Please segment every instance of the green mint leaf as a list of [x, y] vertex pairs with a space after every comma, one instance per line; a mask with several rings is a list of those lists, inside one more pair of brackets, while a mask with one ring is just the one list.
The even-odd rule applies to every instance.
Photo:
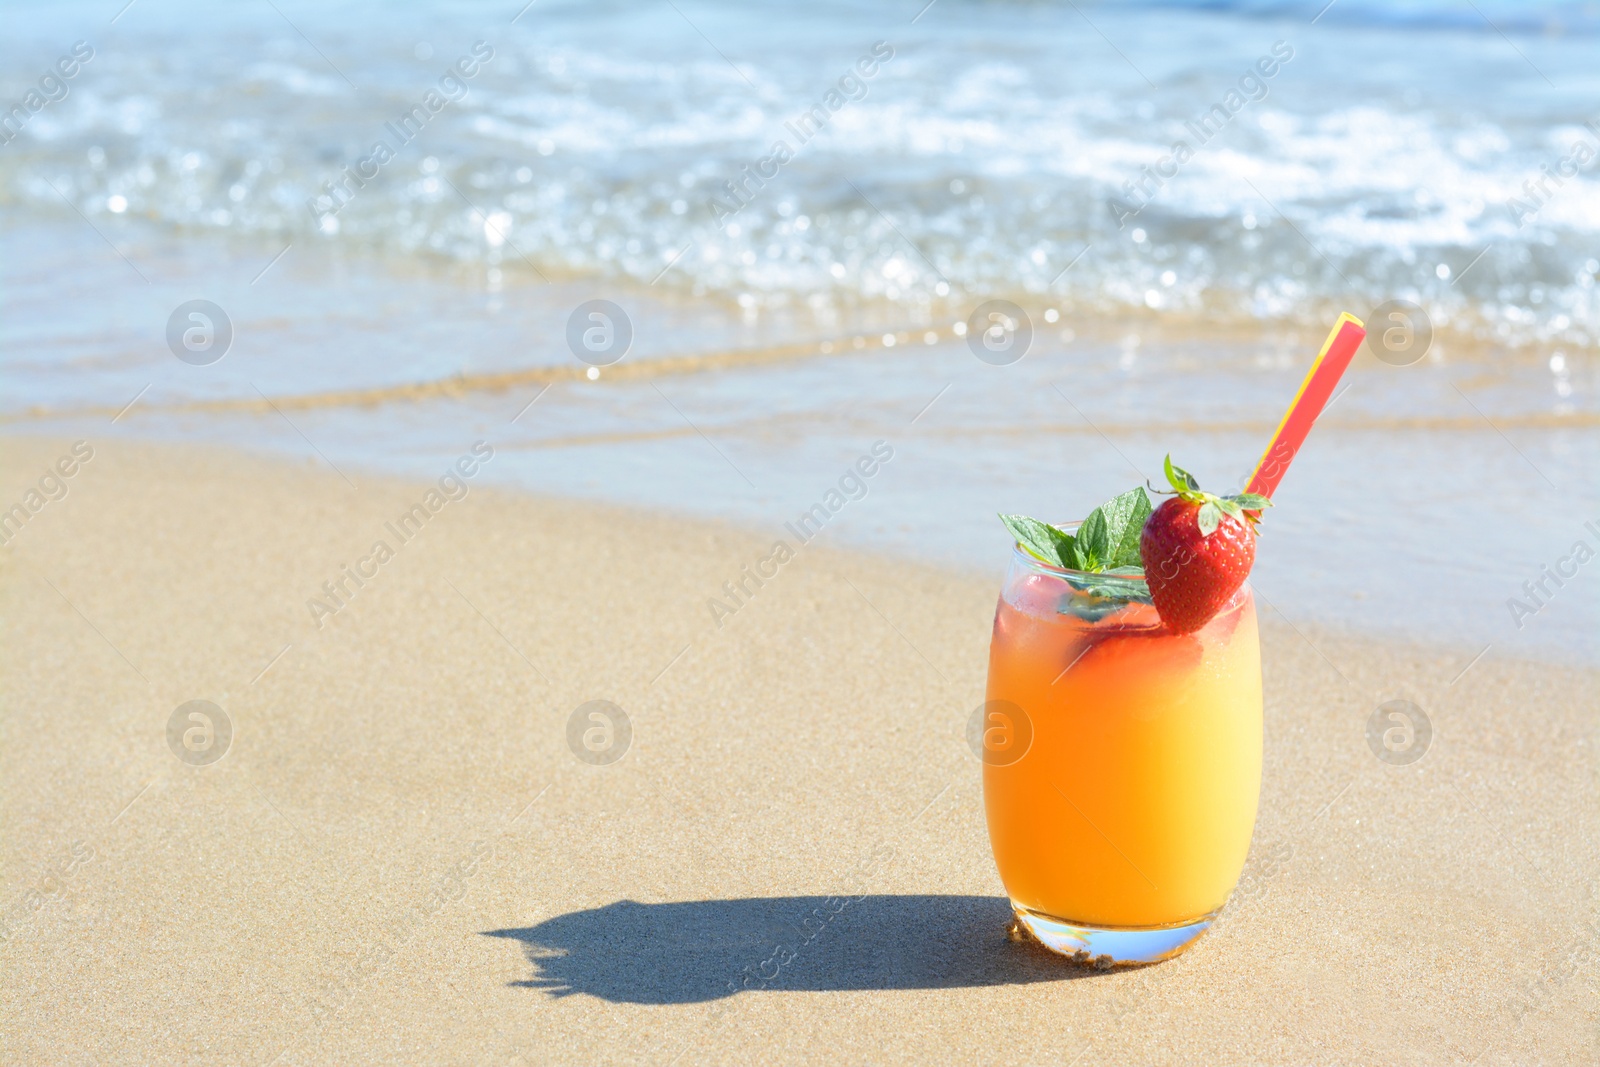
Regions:
[[1110, 548], [1105, 558], [1106, 566], [1113, 570], [1124, 567], [1138, 567], [1140, 563], [1139, 543], [1144, 524], [1153, 509], [1148, 493], [1143, 487], [1137, 487], [1114, 498], [1096, 510], [1104, 516]]
[[[1036, 521], [1016, 516], [1000, 516], [1018, 540], [1048, 562], [1056, 562], [1069, 569], [1100, 573], [1118, 567], [1136, 567], [1139, 563], [1139, 539], [1145, 522], [1153, 509], [1149, 496], [1143, 488], [1139, 487], [1122, 494], [1093, 510], [1079, 527], [1075, 537]], [[1056, 557], [1046, 554], [1041, 548], [1046, 543], [1052, 544]]]
[[1216, 530], [1220, 524], [1223, 513], [1216, 503], [1208, 501], [1201, 505], [1197, 517], [1197, 524], [1203, 536], [1208, 536]]
[[1068, 596], [1058, 610], [1059, 614], [1068, 614], [1089, 622], [1096, 622], [1126, 607], [1128, 600], [1114, 597], [1105, 597], [1091, 593], [1084, 596]]
[[1068, 579], [1077, 594], [1066, 598], [1058, 610], [1064, 614], [1070, 614], [1093, 621], [1119, 610], [1131, 602], [1150, 603], [1148, 591], [1141, 591], [1141, 584], [1127, 580], [1142, 575], [1142, 569], [1138, 567], [1117, 567], [1089, 577]]
[[1000, 514], [999, 518], [1018, 543], [1037, 558], [1052, 565], [1069, 569], [1077, 569], [1073, 548], [1073, 536], [1045, 523], [1025, 516]]
[[1113, 547], [1109, 524], [1103, 506], [1091, 512], [1078, 529], [1074, 543], [1074, 550], [1078, 563], [1077, 569], [1088, 571], [1100, 571], [1110, 564]]

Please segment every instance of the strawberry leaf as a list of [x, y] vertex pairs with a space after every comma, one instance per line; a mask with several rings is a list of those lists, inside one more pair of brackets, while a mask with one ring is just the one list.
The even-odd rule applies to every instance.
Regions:
[[1222, 516], [1222, 512], [1217, 503], [1209, 500], [1200, 506], [1197, 516], [1197, 523], [1202, 536], [1208, 536], [1216, 530], [1220, 524]]
[[1164, 460], [1164, 473], [1172, 487], [1181, 494], [1191, 493], [1199, 490], [1199, 484], [1196, 478], [1186, 470], [1173, 464], [1169, 453]]
[[1271, 500], [1261, 494], [1248, 492], [1236, 494], [1228, 498], [1242, 508], [1248, 510], [1261, 510], [1272, 505]]

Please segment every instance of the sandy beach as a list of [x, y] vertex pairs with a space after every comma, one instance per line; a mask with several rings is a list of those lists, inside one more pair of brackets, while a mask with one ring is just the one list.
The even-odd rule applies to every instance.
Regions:
[[[1014, 1063], [1593, 1063], [1600, 1053], [1597, 782], [1593, 670], [1316, 630], [1263, 611], [1267, 743], [1261, 809], [1247, 872], [1221, 923], [1182, 958], [1153, 967], [1099, 974], [1004, 937], [1008, 911], [989, 851], [966, 719], [980, 700], [998, 575], [964, 574], [807, 543], [733, 615], [713, 616], [706, 601], [771, 552], [775, 532], [494, 491], [464, 475], [444, 487], [204, 448], [101, 441], [0, 552], [3, 611], [3, 1052], [6, 1062], [140, 1064], [935, 1062]], [[1364, 732], [1376, 705], [1395, 698], [1424, 707], [1434, 732], [1422, 759], [1400, 767], [1376, 759]], [[0, 491], [7, 508], [74, 450], [72, 439], [6, 438]], [[568, 728], [575, 709], [601, 699], [626, 712], [597, 751]], [[191, 700], [222, 709], [204, 752], [183, 748]], [[428, 516], [394, 538], [387, 527], [421, 502]]]
[[[1592, 86], [1600, 8], [1564, 0], [1032, 3], [493, 2], [233, 5], [59, 0], [11, 5], [0, 22], [0, 864], [0, 1064], [819, 1064], [1600, 1064], [1600, 597], [1600, 119]], [[1073, 545], [1037, 524], [1012, 528], [1068, 567], [1147, 569], [1152, 609], [1004, 580], [1010, 542], [998, 515], [1083, 525]], [[1256, 541], [1204, 542], [1171, 524], [1197, 487], [1149, 525], [1127, 500], [1177, 464], [1236, 511], [1271, 501]], [[1226, 614], [1188, 639], [1182, 612], [1247, 572], [1260, 625], [1265, 729], [1258, 817], [1254, 645]], [[990, 847], [979, 745], [992, 634], [1000, 633], [994, 703], [1016, 705], [1028, 751], [988, 775], [998, 846]], [[1020, 907], [1081, 923], [1144, 927], [1091, 938], [1099, 968], [1053, 955], [1015, 928], [995, 849]], [[1245, 865], [1222, 917], [1176, 959], [1136, 968], [1213, 909]]]

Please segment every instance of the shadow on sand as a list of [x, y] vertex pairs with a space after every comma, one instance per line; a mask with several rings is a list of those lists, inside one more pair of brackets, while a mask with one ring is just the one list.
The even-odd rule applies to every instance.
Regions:
[[486, 931], [484, 935], [522, 941], [536, 976], [512, 984], [545, 990], [557, 997], [582, 992], [614, 1003], [681, 1004], [715, 1000], [746, 989], [817, 990], [900, 990], [1004, 985], [1083, 978], [1092, 974], [1031, 943], [1010, 943], [1004, 935], [1012, 914], [1005, 898], [949, 895], [869, 895], [858, 897], [784, 897], [646, 904], [625, 900], [599, 908], [568, 913], [527, 928]]

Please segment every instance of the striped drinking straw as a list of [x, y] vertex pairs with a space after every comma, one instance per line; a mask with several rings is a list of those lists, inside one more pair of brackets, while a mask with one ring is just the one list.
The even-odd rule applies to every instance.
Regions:
[[1247, 484], [1245, 491], [1271, 498], [1288, 467], [1332, 395], [1337, 384], [1366, 335], [1363, 323], [1350, 313], [1342, 313], [1323, 345]]

